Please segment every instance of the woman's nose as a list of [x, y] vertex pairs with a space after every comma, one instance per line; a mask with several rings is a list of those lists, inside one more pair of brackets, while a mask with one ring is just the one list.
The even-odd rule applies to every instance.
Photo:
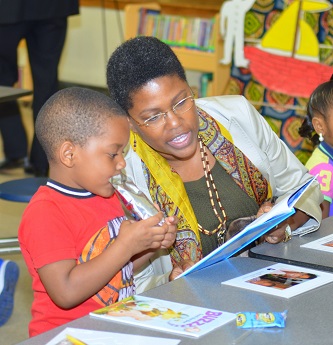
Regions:
[[172, 108], [167, 113], [166, 119], [165, 119], [167, 123], [173, 126], [178, 126], [181, 121], [182, 121], [181, 116], [177, 115]]

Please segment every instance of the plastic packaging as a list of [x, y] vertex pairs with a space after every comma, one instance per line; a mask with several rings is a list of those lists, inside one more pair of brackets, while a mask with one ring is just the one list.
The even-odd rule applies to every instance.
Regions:
[[269, 327], [274, 327], [285, 328], [285, 322], [287, 315], [287, 310], [282, 312], [240, 312], [236, 314], [236, 323], [238, 327], [243, 328], [248, 328]]
[[[130, 180], [127, 176], [123, 174], [118, 175], [114, 176], [109, 180], [114, 187], [121, 201], [126, 209], [130, 213], [130, 217], [135, 220], [139, 220], [146, 219], [158, 213], [158, 211], [152, 203], [146, 196], [143, 192], [139, 190], [132, 180]], [[158, 224], [163, 224], [163, 219], [162, 221]]]

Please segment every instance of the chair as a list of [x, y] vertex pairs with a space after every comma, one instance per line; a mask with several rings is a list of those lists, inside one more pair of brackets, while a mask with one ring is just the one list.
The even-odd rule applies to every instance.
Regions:
[[[47, 181], [47, 177], [33, 177], [27, 178], [13, 180], [5, 182], [0, 184], [0, 199], [9, 201], [18, 202], [28, 203], [34, 194], [40, 186], [45, 185]], [[20, 252], [20, 248], [18, 244], [18, 240], [17, 236], [12, 238], [0, 238], [0, 253], [9, 253]]]

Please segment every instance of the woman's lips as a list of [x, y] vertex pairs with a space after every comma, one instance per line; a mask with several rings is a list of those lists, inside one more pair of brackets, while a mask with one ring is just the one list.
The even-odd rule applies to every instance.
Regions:
[[176, 137], [172, 140], [168, 142], [169, 145], [175, 148], [181, 148], [185, 147], [189, 144], [191, 136], [191, 133], [189, 132], [184, 134], [183, 134]]

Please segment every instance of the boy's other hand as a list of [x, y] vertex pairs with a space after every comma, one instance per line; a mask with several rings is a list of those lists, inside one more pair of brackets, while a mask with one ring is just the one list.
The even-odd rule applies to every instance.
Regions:
[[170, 216], [172, 217], [166, 217], [164, 220], [165, 222], [168, 226], [168, 231], [165, 235], [165, 237], [161, 245], [162, 248], [167, 248], [171, 247], [174, 243], [176, 238], [177, 230], [178, 230], [177, 225], [179, 220], [178, 217], [174, 216]]

